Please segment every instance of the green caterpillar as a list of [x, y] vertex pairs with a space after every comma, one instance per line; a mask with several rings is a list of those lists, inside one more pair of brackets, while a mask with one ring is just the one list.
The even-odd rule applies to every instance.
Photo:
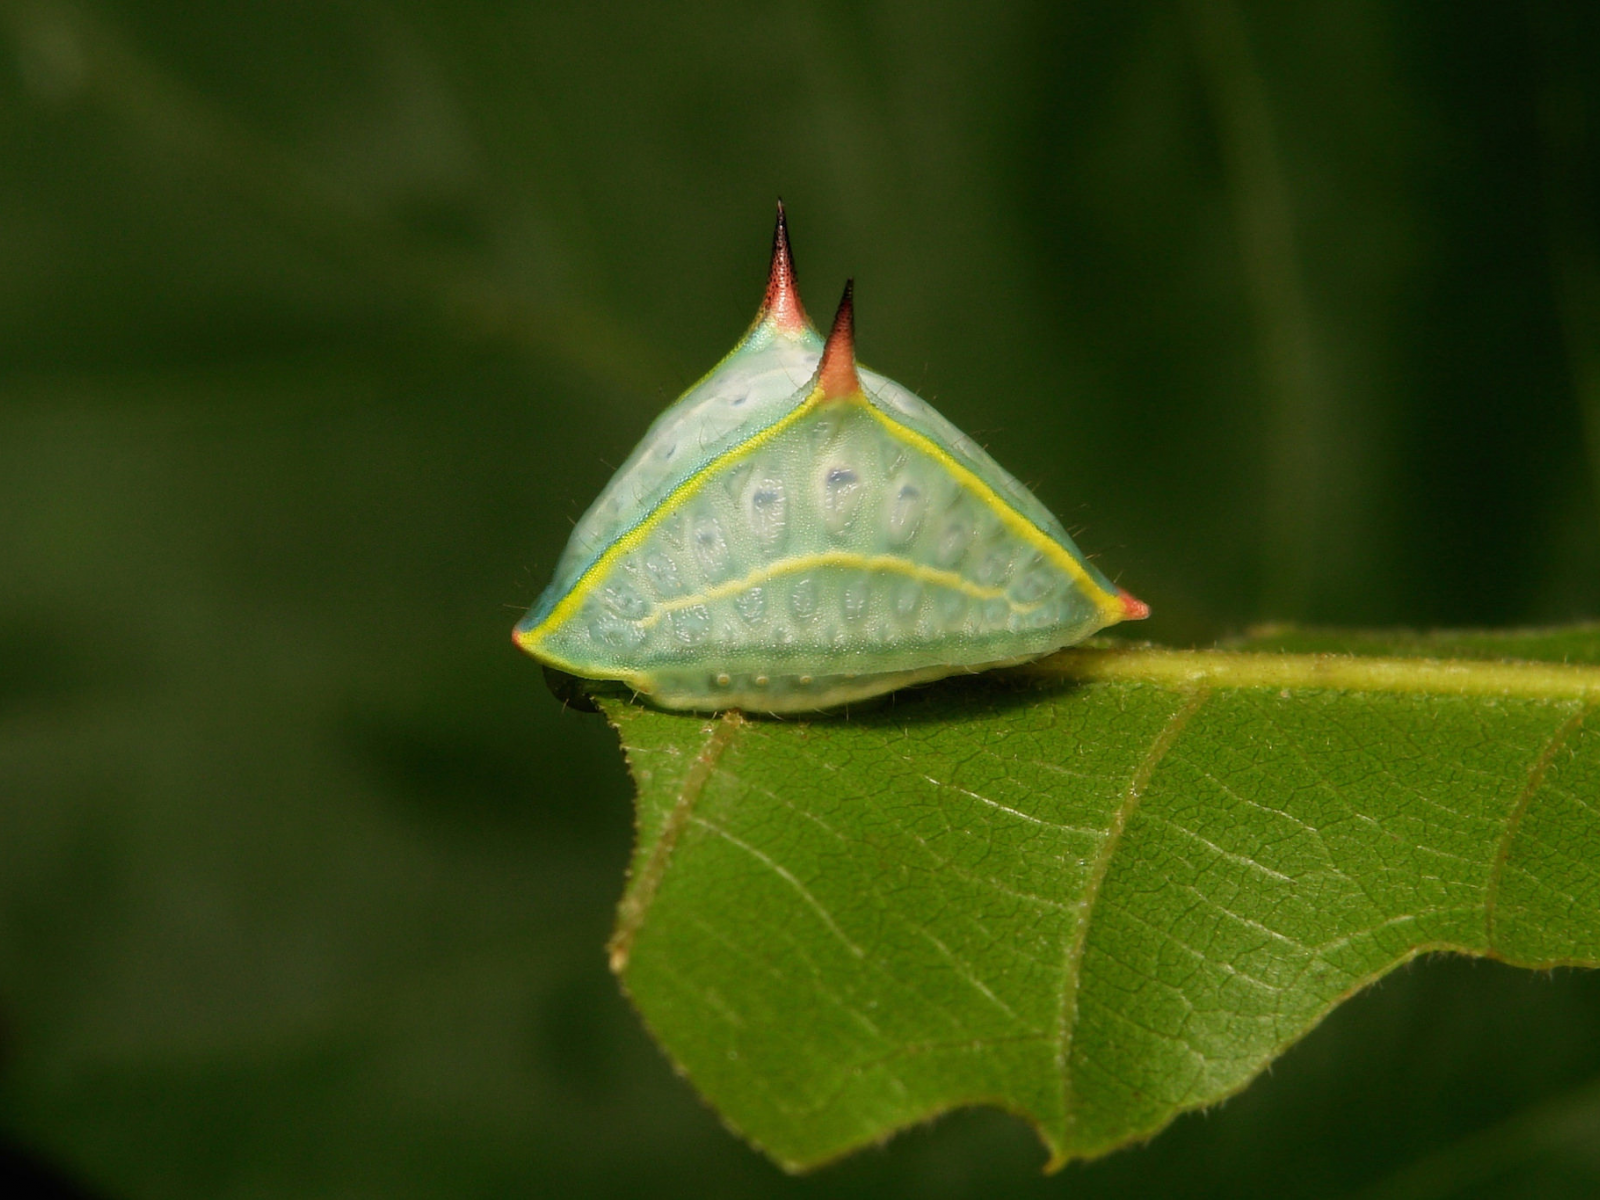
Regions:
[[1083, 556], [1054, 515], [983, 450], [918, 396], [855, 362], [852, 287], [848, 282], [826, 341], [810, 322], [800, 301], [780, 202], [767, 291], [756, 320], [734, 350], [662, 414], [575, 528], [550, 584], [513, 632], [516, 643], [548, 667], [585, 678], [622, 681], [655, 704], [672, 709], [795, 712], [830, 708], [944, 676], [1022, 662], [1083, 640], [1109, 624], [1148, 616], [1148, 606], [1112, 584]]

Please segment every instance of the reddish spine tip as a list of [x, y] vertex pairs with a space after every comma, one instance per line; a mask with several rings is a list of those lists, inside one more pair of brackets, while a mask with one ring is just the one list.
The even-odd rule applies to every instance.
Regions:
[[778, 202], [768, 283], [761, 310], [760, 321], [769, 321], [784, 333], [798, 333], [810, 324], [799, 296], [787, 227], [785, 210], [780, 197]]
[[1124, 620], [1142, 620], [1147, 618], [1150, 613], [1149, 605], [1135, 597], [1125, 590], [1119, 589], [1119, 598], [1122, 604]]
[[848, 279], [826, 342], [818, 369], [817, 383], [826, 399], [841, 398], [855, 393], [861, 389], [855, 363], [853, 308], [853, 281]]

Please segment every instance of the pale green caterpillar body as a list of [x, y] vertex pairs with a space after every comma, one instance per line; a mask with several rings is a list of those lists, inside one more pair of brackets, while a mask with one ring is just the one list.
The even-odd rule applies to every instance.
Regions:
[[662, 414], [575, 528], [550, 584], [513, 632], [516, 643], [547, 666], [584, 678], [621, 681], [662, 708], [787, 713], [831, 708], [944, 676], [1026, 661], [1075, 643], [1118, 621], [1146, 617], [1148, 607], [1111, 583], [1080, 551], [1054, 515], [980, 447], [914, 393], [855, 362], [852, 287], [848, 283], [828, 338], [820, 337], [799, 301], [781, 203], [767, 291], [756, 321], [733, 351]]

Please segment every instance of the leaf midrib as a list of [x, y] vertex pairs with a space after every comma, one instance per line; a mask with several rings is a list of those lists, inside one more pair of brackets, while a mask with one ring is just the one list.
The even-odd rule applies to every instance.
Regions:
[[1564, 664], [1522, 660], [1488, 660], [1207, 650], [1176, 650], [1152, 647], [1071, 648], [1013, 670], [1026, 677], [1071, 682], [1135, 682], [1185, 690], [1201, 687], [1216, 689], [1275, 688], [1451, 696], [1495, 696], [1547, 700], [1600, 700], [1600, 666]]

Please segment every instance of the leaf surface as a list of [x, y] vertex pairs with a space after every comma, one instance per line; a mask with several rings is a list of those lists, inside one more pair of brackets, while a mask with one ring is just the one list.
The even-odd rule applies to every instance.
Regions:
[[659, 713], [613, 696], [601, 701], [623, 742], [638, 788], [638, 844], [612, 947], [613, 965], [661, 1044], [732, 1126], [786, 1167], [802, 1170], [959, 1105], [995, 1104], [1032, 1122], [1057, 1165], [1150, 1136], [1179, 1114], [1235, 1093], [1343, 999], [1415, 955], [1443, 950], [1536, 967], [1600, 962], [1600, 667], [1600, 630], [1579, 629], [1500, 635], [1334, 635], [1278, 630], [1227, 651], [1186, 652], [1115, 646], [1069, 651], [1019, 671], [901, 693], [874, 709], [803, 721]]

